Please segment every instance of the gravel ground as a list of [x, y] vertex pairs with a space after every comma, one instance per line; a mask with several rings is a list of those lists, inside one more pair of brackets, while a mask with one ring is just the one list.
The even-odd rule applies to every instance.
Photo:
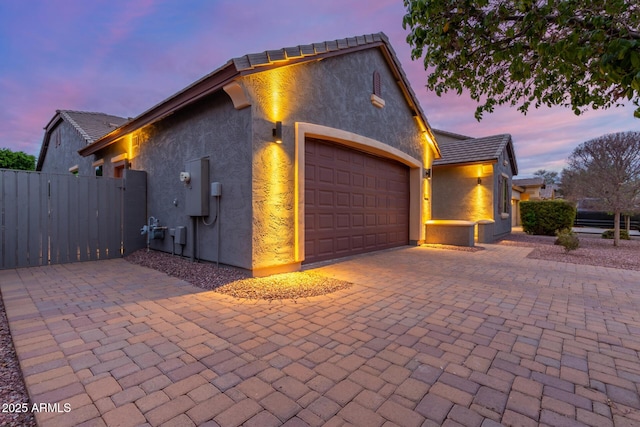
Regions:
[[218, 267], [210, 263], [193, 263], [188, 259], [170, 255], [162, 252], [141, 250], [130, 255], [126, 259], [131, 262], [164, 272], [169, 275], [181, 278], [195, 286], [239, 298], [271, 300], [297, 299], [328, 294], [349, 287], [350, 283], [307, 272], [298, 272], [274, 275], [262, 278], [249, 278], [247, 274], [239, 270], [226, 267]]
[[603, 239], [598, 235], [578, 234], [580, 245], [578, 249], [566, 253], [562, 246], [554, 245], [555, 236], [542, 236], [528, 235], [522, 232], [512, 232], [510, 236], [502, 240], [499, 244], [533, 247], [533, 251], [527, 256], [530, 258], [563, 262], [584, 265], [600, 266], [631, 270], [640, 270], [640, 241], [636, 238], [629, 240], [621, 240], [618, 247], [613, 247], [613, 241], [609, 239]]
[[37, 425], [33, 414], [29, 412], [18, 412], [17, 410], [24, 404], [30, 405], [30, 403], [11, 337], [3, 301], [0, 297], [0, 406], [0, 426], [25, 427], [34, 427]]

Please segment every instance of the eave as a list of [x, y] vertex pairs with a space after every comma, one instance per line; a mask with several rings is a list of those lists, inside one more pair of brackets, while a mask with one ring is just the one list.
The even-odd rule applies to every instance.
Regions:
[[104, 136], [92, 144], [78, 151], [79, 154], [85, 157], [91, 155], [104, 148], [128, 134], [138, 129], [158, 121], [172, 114], [176, 111], [210, 94], [217, 92], [239, 75], [239, 74], [232, 63], [227, 63], [226, 65], [201, 79], [164, 101], [141, 114], [132, 120]]

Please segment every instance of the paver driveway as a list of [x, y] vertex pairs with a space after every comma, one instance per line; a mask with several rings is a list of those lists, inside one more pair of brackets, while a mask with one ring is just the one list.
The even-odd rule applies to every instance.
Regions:
[[119, 260], [105, 261], [0, 272], [0, 281], [16, 347], [33, 403], [60, 403], [60, 413], [44, 412], [36, 416], [41, 426], [100, 425], [246, 425], [257, 426], [294, 425], [431, 426], [562, 425], [619, 426], [640, 425], [640, 313], [640, 273], [527, 259], [528, 248], [486, 245], [486, 250], [473, 253], [422, 248], [405, 248], [364, 256], [318, 268], [319, 272], [355, 282], [352, 288], [326, 296], [286, 302], [254, 302], [203, 291], [171, 277]]

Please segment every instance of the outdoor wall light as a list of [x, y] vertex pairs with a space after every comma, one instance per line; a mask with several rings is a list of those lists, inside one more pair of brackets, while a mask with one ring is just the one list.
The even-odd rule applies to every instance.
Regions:
[[274, 140], [274, 142], [279, 144], [282, 143], [282, 122], [280, 121], [276, 121], [275, 124], [275, 128], [273, 128], [272, 132]]
[[478, 177], [477, 180], [477, 184], [480, 185], [482, 184], [482, 180], [481, 177]]
[[430, 179], [431, 177], [431, 172], [432, 174], [431, 168], [426, 168], [424, 172], [424, 176], [426, 179]]

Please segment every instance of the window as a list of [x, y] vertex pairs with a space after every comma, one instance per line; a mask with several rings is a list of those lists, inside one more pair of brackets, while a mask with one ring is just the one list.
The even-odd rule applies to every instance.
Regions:
[[377, 96], [381, 98], [381, 84], [380, 75], [378, 71], [374, 71], [373, 76], [373, 88], [372, 93]]
[[500, 212], [502, 217], [508, 217], [510, 208], [510, 195], [509, 180], [508, 176], [502, 174], [500, 177], [500, 197], [499, 201], [500, 205]]
[[371, 97], [371, 101], [374, 106], [378, 108], [384, 108], [385, 102], [381, 97], [381, 81], [379, 72], [374, 70], [373, 77], [372, 92]]
[[94, 168], [95, 172], [95, 176], [103, 176], [104, 171], [103, 167], [104, 163], [104, 159], [100, 159], [98, 160], [93, 162], [92, 165]]
[[126, 152], [112, 158], [111, 159], [111, 163], [113, 164], [114, 172], [114, 178], [122, 178], [125, 170], [129, 166], [127, 161], [128, 156]]
[[77, 165], [75, 165], [71, 167], [70, 166], [69, 171], [70, 173], [77, 176], [79, 173], [79, 166]]

